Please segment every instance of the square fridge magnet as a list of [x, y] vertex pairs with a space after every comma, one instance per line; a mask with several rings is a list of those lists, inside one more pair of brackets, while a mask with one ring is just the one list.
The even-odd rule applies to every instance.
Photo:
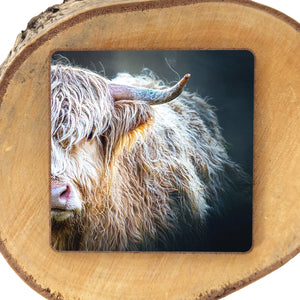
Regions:
[[[242, 50], [204, 51], [65, 51], [53, 53], [51, 64], [51, 244], [56, 250], [116, 251], [248, 251], [252, 243], [252, 199], [253, 109], [254, 58], [251, 52]], [[200, 97], [204, 93], [212, 98]]]

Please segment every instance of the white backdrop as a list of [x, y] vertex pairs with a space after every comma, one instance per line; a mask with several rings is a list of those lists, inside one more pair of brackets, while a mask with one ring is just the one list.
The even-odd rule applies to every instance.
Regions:
[[[242, 300], [265, 299], [275, 300], [288, 299], [300, 299], [299, 291], [300, 277], [300, 255], [298, 255], [282, 267], [267, 276], [248, 286], [224, 298], [227, 300]], [[52, 5], [61, 3], [63, 1], [55, 0], [3, 0], [0, 5], [0, 33], [1, 37], [0, 56], [0, 63], [2, 63], [13, 46], [16, 38], [19, 33], [26, 28], [28, 22], [32, 17], [37, 15]], [[27, 286], [9, 266], [0, 253], [0, 299], [13, 300], [17, 299], [28, 300], [40, 300], [44, 298]], [[300, 1], [292, 0], [257, 0], [255, 1], [270, 6], [285, 13], [299, 22], [300, 20]], [[299, 53], [294, 54], [299, 56]]]

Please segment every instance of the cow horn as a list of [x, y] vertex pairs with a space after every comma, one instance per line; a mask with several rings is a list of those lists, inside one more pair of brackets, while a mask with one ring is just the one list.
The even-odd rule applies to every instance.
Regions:
[[129, 86], [111, 83], [109, 86], [110, 92], [112, 96], [115, 101], [122, 100], [126, 100], [139, 101], [153, 105], [161, 104], [166, 103], [174, 99], [180, 95], [184, 86], [187, 82], [191, 75], [187, 73], [177, 84], [169, 88], [162, 90], [150, 89], [144, 88], [140, 88]]

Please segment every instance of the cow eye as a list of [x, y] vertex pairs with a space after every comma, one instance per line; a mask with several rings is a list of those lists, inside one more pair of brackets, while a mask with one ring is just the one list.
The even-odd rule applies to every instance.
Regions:
[[90, 133], [87, 137], [88, 142], [89, 141], [93, 138], [94, 132], [90, 132]]

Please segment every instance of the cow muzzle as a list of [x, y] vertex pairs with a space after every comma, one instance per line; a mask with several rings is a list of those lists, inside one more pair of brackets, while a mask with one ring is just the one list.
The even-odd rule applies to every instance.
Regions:
[[51, 218], [52, 218], [59, 222], [64, 221], [74, 215], [74, 210], [81, 208], [77, 203], [76, 198], [76, 193], [74, 188], [70, 183], [51, 182]]

